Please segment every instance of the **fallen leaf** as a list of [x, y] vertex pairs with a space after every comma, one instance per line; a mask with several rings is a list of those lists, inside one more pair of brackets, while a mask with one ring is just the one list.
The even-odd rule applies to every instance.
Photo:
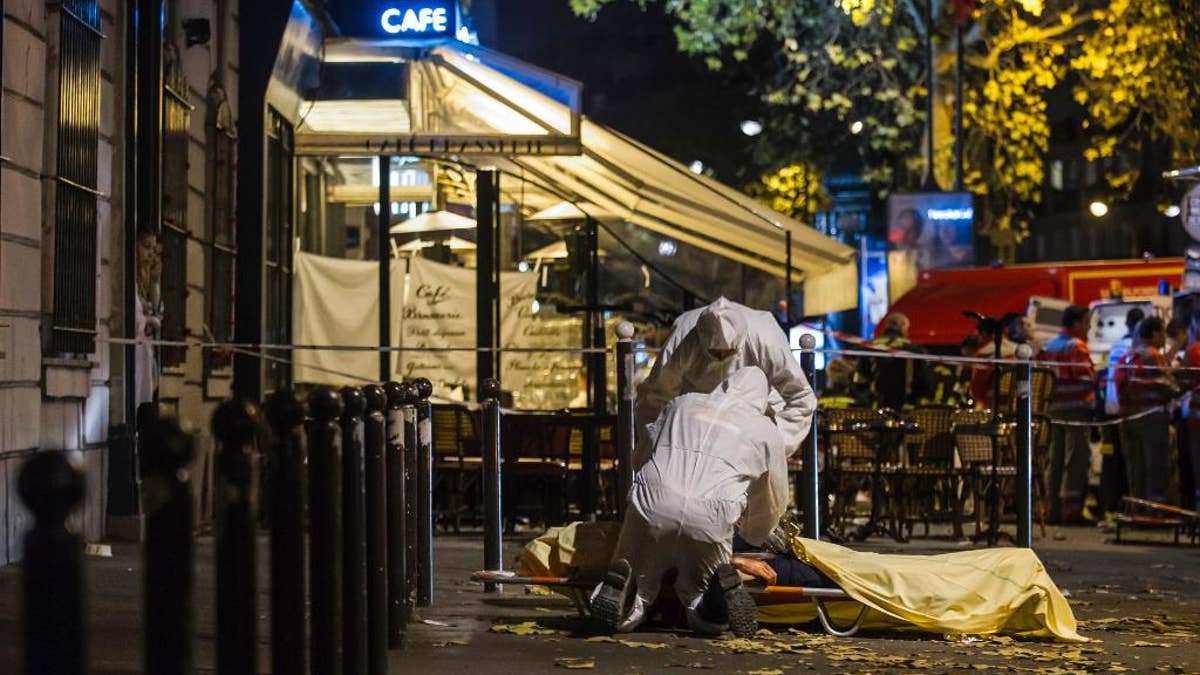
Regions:
[[703, 669], [712, 669], [716, 667], [713, 665], [700, 662], [693, 662], [684, 664], [680, 663], [670, 664], [666, 667], [673, 668]]
[[758, 670], [747, 671], [747, 675], [784, 675], [784, 671], [781, 669], [762, 669]]
[[468, 642], [465, 640], [460, 640], [456, 639], [454, 640], [450, 640], [432, 643], [433, 648], [434, 647], [468, 646]]
[[668, 647], [667, 643], [656, 643], [642, 642], [627, 640], [618, 640], [619, 643], [628, 647], [635, 648], [660, 649]]
[[498, 623], [491, 626], [490, 631], [497, 633], [506, 633], [525, 636], [530, 635], [556, 635], [559, 631], [540, 627], [535, 621], [528, 621], [514, 624], [508, 624]]
[[571, 657], [560, 657], [555, 659], [555, 666], [567, 669], [594, 669], [597, 661], [593, 658]]
[[1173, 645], [1165, 643], [1156, 643], [1145, 641], [1138, 640], [1127, 646], [1134, 647], [1156, 647], [1169, 648], [1173, 646]]
[[594, 636], [585, 639], [585, 642], [592, 643], [617, 643], [617, 640], [609, 636]]

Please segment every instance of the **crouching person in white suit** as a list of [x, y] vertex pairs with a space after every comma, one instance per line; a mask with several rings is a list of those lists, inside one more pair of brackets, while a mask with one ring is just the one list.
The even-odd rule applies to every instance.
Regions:
[[640, 446], [634, 461], [635, 474], [627, 512], [608, 574], [592, 595], [592, 613], [603, 631], [631, 631], [643, 621], [658, 596], [664, 575], [675, 570], [674, 590], [694, 631], [717, 634], [727, 628], [739, 636], [751, 636], [757, 628], [756, 608], [730, 561], [734, 528], [750, 544], [762, 544], [784, 512], [788, 501], [787, 458], [783, 436], [767, 415], [769, 384], [762, 370], [751, 365], [735, 371], [710, 393], [685, 394], [672, 400], [650, 428], [651, 442]]

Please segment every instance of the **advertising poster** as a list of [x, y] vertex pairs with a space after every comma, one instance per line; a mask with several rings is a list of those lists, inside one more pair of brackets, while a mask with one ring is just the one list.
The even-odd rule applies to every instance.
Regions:
[[935, 193], [901, 193], [891, 195], [888, 199], [888, 249], [907, 259], [908, 266], [918, 272], [927, 270], [969, 267], [975, 265], [974, 244], [974, 227], [975, 213], [972, 194], [968, 192], [939, 192]]
[[887, 242], [881, 238], [864, 236], [860, 241], [860, 298], [859, 306], [860, 316], [860, 335], [865, 338], [872, 338], [876, 327], [886, 314], [889, 304], [889, 287]]

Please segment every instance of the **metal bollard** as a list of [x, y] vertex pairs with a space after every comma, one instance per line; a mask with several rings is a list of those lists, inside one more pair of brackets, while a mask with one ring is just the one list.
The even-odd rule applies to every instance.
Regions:
[[431, 382], [425, 378], [418, 378], [413, 382], [419, 400], [415, 403], [418, 441], [416, 445], [417, 463], [416, 495], [417, 526], [417, 606], [424, 607], [432, 605], [434, 585], [434, 552], [433, 548], [434, 522], [432, 495], [433, 475], [433, 453], [432, 408], [429, 399], [433, 391]]
[[387, 549], [387, 505], [386, 424], [384, 413], [387, 401], [383, 388], [377, 385], [363, 387], [367, 413], [364, 422], [365, 467], [367, 594], [367, 644], [368, 656], [366, 672], [370, 675], [387, 675], [388, 622]]
[[[484, 502], [485, 519], [484, 566], [486, 570], [499, 571], [503, 569], [502, 508], [501, 474], [502, 468], [500, 410], [500, 382], [495, 379], [484, 380], [481, 392], [482, 412], [481, 428]], [[487, 583], [484, 589], [487, 593], [500, 591], [500, 585]]]
[[256, 407], [242, 399], [223, 402], [214, 413], [211, 424], [213, 433], [220, 445], [216, 463], [217, 475], [216, 503], [217, 523], [216, 551], [217, 633], [217, 671], [222, 675], [254, 675], [257, 671], [256, 560], [255, 538], [257, 468], [255, 455]]
[[418, 472], [417, 459], [419, 440], [417, 421], [417, 409], [418, 393], [413, 382], [406, 381], [401, 383], [404, 427], [403, 446], [404, 490], [406, 498], [404, 505], [404, 545], [406, 590], [404, 615], [406, 621], [411, 620], [415, 609], [418, 586], [418, 533], [419, 529], [417, 476]]
[[285, 388], [272, 394], [264, 405], [264, 412], [272, 431], [271, 443], [266, 455], [271, 489], [270, 510], [270, 583], [272, 672], [304, 672], [306, 648], [306, 593], [305, 578], [306, 560], [305, 531], [306, 491], [305, 468], [307, 462], [303, 426], [305, 418], [304, 410], [292, 391]]
[[1015, 545], [1027, 548], [1032, 548], [1032, 489], [1033, 481], [1032, 454], [1032, 407], [1031, 403], [1032, 349], [1028, 344], [1020, 344], [1017, 349], [1017, 357], [1021, 363], [1016, 367], [1017, 425], [1016, 431], [1017, 471], [1016, 502], [1017, 534]]
[[629, 493], [633, 479], [632, 457], [636, 441], [636, 434], [634, 414], [636, 395], [636, 389], [634, 385], [634, 359], [632, 339], [636, 329], [631, 322], [621, 322], [616, 329], [618, 338], [616, 355], [617, 361], [617, 377], [618, 407], [615, 434], [618, 476], [616, 507], [619, 519], [623, 518]]
[[408, 589], [406, 571], [405, 539], [406, 535], [404, 456], [404, 418], [403, 414], [404, 392], [400, 383], [389, 382], [384, 385], [387, 406], [386, 411], [386, 550], [388, 606], [388, 643], [390, 649], [399, 649], [403, 645], [405, 630]]
[[[820, 491], [819, 458], [819, 444], [817, 410], [814, 408], [810, 431], [802, 445], [802, 468], [798, 504], [803, 510], [803, 531], [805, 537], [818, 540], [821, 534], [822, 506]], [[816, 390], [815, 339], [812, 335], [806, 334], [800, 337], [801, 355], [801, 367], [815, 394]]]
[[25, 556], [22, 564], [23, 588], [24, 658], [26, 675], [80, 675], [84, 667], [83, 582], [83, 539], [65, 528], [66, 517], [83, 501], [84, 477], [62, 451], [48, 451], [36, 454], [24, 463], [19, 476], [17, 489], [22, 500], [34, 515], [34, 525], [25, 537]]
[[176, 420], [155, 418], [143, 436], [143, 499], [146, 511], [145, 540], [145, 672], [172, 675], [191, 674], [193, 667], [192, 637], [193, 525], [193, 509], [190, 467], [193, 457], [192, 437], [183, 432]]
[[366, 402], [363, 392], [356, 387], [344, 387], [341, 391], [343, 414], [341, 420], [342, 438], [343, 522], [343, 614], [345, 618], [343, 629], [343, 651], [345, 672], [359, 674], [367, 672], [368, 629], [367, 606], [365, 458], [364, 451], [364, 415]]
[[309, 589], [311, 601], [311, 632], [312, 636], [311, 671], [313, 675], [342, 675], [342, 597], [343, 585], [342, 546], [342, 483], [341, 430], [337, 421], [344, 412], [341, 397], [329, 387], [319, 387], [308, 396], [309, 421], [307, 432], [309, 456], [310, 514], [310, 566]]

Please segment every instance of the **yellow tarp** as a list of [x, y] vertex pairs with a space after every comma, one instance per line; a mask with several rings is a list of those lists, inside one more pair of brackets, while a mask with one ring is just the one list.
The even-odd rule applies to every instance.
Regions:
[[[965, 551], [936, 555], [910, 555], [861, 552], [825, 542], [793, 537], [792, 546], [796, 556], [825, 573], [854, 599], [870, 608], [863, 624], [868, 627], [910, 628], [941, 634], [1003, 634], [1078, 642], [1087, 640], [1077, 633], [1076, 621], [1068, 603], [1032, 549], [1006, 548]], [[811, 620], [814, 615], [811, 603], [760, 607], [760, 620], [769, 623], [795, 623]], [[836, 619], [853, 617], [852, 607], [830, 606]]]
[[[1032, 638], [1051, 638], [1061, 641], [1082, 642], [1071, 608], [1032, 549], [1010, 548], [964, 551], [938, 555], [908, 555], [859, 552], [838, 545], [792, 536], [792, 548], [797, 557], [825, 573], [858, 602], [834, 602], [827, 605], [835, 621], [848, 623], [857, 616], [861, 604], [868, 607], [863, 626], [870, 628], [914, 629], [937, 634], [1004, 634]], [[518, 573], [531, 576], [569, 576], [582, 579], [601, 579], [617, 542], [618, 523], [577, 523], [551, 529], [526, 546], [517, 565]], [[805, 623], [816, 618], [812, 603], [760, 605], [759, 620], [768, 624]]]

